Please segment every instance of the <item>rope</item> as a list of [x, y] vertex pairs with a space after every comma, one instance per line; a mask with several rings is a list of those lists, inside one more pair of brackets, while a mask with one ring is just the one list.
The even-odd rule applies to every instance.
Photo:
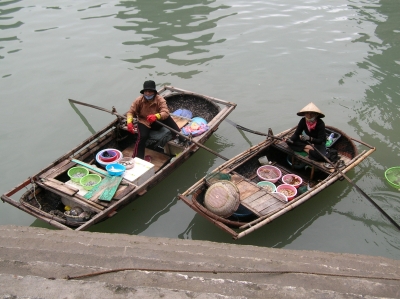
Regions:
[[[267, 270], [253, 271], [227, 271], [205, 270], [185, 270], [163, 269], [137, 268], [120, 268], [110, 270], [102, 271], [76, 276], [67, 276], [63, 278], [68, 280], [85, 278], [99, 275], [118, 272], [125, 271], [137, 271], [170, 272], [174, 273], [178, 272], [191, 273], [201, 273], [224, 274], [299, 274], [314, 275], [327, 276], [338, 277], [355, 278], [368, 279], [391, 280], [400, 281], [400, 278], [396, 277], [389, 277], [367, 276], [362, 275], [342, 274], [336, 274], [317, 272], [299, 271], [283, 270], [271, 271]], [[51, 279], [56, 279], [54, 278], [48, 278]]]
[[37, 198], [36, 197], [36, 192], [35, 187], [36, 185], [34, 181], [33, 182], [33, 178], [30, 178], [31, 183], [33, 186], [33, 196], [36, 201], [38, 205], [40, 210], [42, 210], [42, 207], [39, 202]]

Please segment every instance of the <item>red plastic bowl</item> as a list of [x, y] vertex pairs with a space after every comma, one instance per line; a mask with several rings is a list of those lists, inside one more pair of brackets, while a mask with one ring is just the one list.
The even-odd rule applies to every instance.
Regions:
[[[118, 159], [119, 157], [119, 153], [117, 151], [113, 150], [104, 150], [100, 152], [99, 159], [103, 162], [112, 162]], [[105, 157], [104, 154], [106, 152], [111, 156], [109, 157]]]

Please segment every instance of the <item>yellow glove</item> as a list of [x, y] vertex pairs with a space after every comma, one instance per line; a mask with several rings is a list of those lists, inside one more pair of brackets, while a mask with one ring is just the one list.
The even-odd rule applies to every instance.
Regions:
[[128, 114], [127, 115], [127, 128], [129, 132], [134, 133], [135, 133], [133, 127], [132, 120], [133, 122], [133, 117], [131, 113], [130, 113]]
[[133, 118], [132, 114], [128, 113], [130, 114], [127, 114], [127, 124], [132, 123], [133, 119]]

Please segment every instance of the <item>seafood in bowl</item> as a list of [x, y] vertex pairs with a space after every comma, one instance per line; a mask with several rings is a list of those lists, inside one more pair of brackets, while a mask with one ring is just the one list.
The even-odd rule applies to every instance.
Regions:
[[282, 181], [284, 184], [288, 184], [294, 186], [296, 188], [298, 188], [302, 183], [303, 182], [301, 177], [294, 174], [287, 174], [282, 177]]

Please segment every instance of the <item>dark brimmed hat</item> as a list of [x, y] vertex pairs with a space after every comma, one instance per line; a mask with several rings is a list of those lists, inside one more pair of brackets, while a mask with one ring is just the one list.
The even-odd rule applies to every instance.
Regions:
[[145, 81], [143, 85], [143, 89], [139, 92], [142, 94], [143, 94], [145, 90], [149, 90], [154, 91], [157, 93], [156, 86], [155, 82], [151, 80], [147, 80], [149, 81]]
[[303, 108], [296, 114], [299, 116], [304, 116], [306, 112], [313, 112], [318, 114], [320, 118], [326, 117], [325, 116], [322, 112], [316, 105], [311, 102]]

